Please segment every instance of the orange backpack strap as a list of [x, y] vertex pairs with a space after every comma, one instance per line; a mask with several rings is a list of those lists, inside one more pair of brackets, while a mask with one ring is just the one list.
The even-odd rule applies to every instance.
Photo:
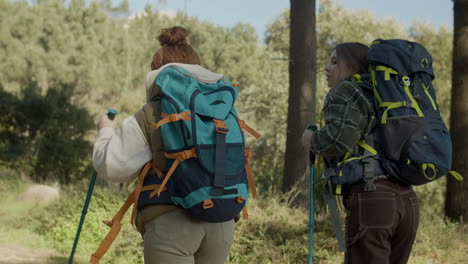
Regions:
[[[162, 184], [152, 184], [154, 185], [150, 185], [143, 187], [141, 191], [157, 190], [159, 190], [159, 189], [161, 185]], [[164, 186], [163, 191], [166, 191], [167, 189], [167, 187], [165, 187]]]
[[164, 176], [163, 171], [156, 167], [155, 163], [153, 161], [152, 163], [152, 167], [153, 169], [156, 173], [159, 178], [162, 178]]
[[105, 221], [103, 222], [111, 228], [106, 236], [102, 241], [95, 253], [91, 255], [90, 261], [89, 262], [93, 264], [98, 264], [103, 255], [106, 253], [120, 231], [121, 227], [121, 221], [123, 217], [129, 208], [134, 202], [135, 196], [136, 191], [131, 193], [126, 201], [111, 221]]
[[[163, 177], [163, 172], [155, 166], [154, 162], [150, 161], [145, 165], [140, 174], [136, 190], [136, 198], [134, 202], [134, 206], [132, 212], [131, 218], [130, 220], [132, 225], [134, 225], [134, 220], [136, 215], [136, 211], [138, 207], [138, 199], [140, 195], [141, 191], [152, 190], [154, 189], [148, 189], [149, 186], [146, 187], [142, 189], [144, 181], [148, 172], [151, 166], [156, 173], [159, 178]], [[151, 198], [155, 195], [151, 196], [149, 197]], [[157, 184], [158, 188], [159, 190], [159, 184], [158, 186]], [[163, 191], [167, 189], [163, 188], [164, 189]], [[152, 185], [150, 186], [154, 186], [156, 185]]]
[[256, 186], [254, 181], [252, 172], [250, 164], [251, 154], [252, 156], [252, 149], [251, 151], [250, 147], [246, 147], [245, 150], [245, 168], [248, 180], [249, 185], [252, 195], [252, 196], [254, 199], [257, 195]]
[[259, 139], [261, 136], [258, 132], [246, 124], [245, 121], [240, 119], [236, 116], [237, 121], [238, 121], [240, 128], [248, 132], [257, 139]]
[[244, 205], [244, 208], [242, 210], [243, 219], [246, 220], [247, 220], [249, 215], [248, 214], [247, 209]]
[[186, 112], [172, 114], [162, 113], [161, 114], [162, 119], [157, 123], [153, 125], [153, 128], [157, 128], [165, 124], [178, 121], [181, 120], [186, 120], [191, 121], [191, 117], [188, 116], [191, 114], [191, 111], [184, 111]]
[[174, 153], [165, 153], [165, 156], [170, 159], [174, 159], [174, 161], [170, 169], [166, 175], [159, 189], [154, 191], [150, 194], [150, 198], [154, 197], [157, 193], [158, 197], [165, 187], [169, 179], [172, 175], [179, 164], [185, 160], [191, 158], [196, 158], [197, 156], [195, 148], [193, 148], [188, 150], [180, 152]]
[[143, 185], [144, 181], [145, 178], [148, 173], [149, 169], [153, 166], [153, 162], [151, 161], [147, 163], [146, 163], [142, 170], [140, 174], [135, 192], [135, 196], [134, 205], [130, 221], [133, 226], [134, 224], [134, 219], [136, 215], [136, 211], [138, 206], [138, 199], [142, 190]]
[[[141, 191], [153, 190], [154, 189], [159, 189], [161, 185], [152, 185], [143, 187], [143, 183], [145, 178], [148, 173], [149, 169], [154, 166], [152, 161], [149, 161], [143, 168], [140, 173], [138, 181], [136, 190], [130, 194], [125, 202], [116, 214], [111, 221], [102, 221], [111, 228], [106, 236], [102, 241], [95, 253], [91, 255], [90, 263], [94, 264], [98, 264], [103, 255], [107, 252], [111, 245], [114, 241], [116, 237], [119, 233], [121, 229], [121, 222], [125, 214], [128, 210], [131, 205], [134, 205], [131, 218], [131, 223], [133, 226], [133, 223], [138, 205], [138, 199], [140, 195]], [[160, 170], [155, 172], [159, 175]], [[163, 190], [167, 190], [164, 187]]]

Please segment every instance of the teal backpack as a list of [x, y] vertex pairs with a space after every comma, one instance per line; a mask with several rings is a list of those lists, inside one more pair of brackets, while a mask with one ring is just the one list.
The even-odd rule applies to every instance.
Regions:
[[158, 75], [154, 83], [162, 89], [162, 97], [154, 100], [161, 100], [162, 118], [154, 127], [161, 130], [168, 170], [157, 192], [158, 197], [167, 186], [168, 193], [173, 203], [199, 219], [209, 222], [224, 222], [235, 218], [242, 210], [246, 218], [245, 205], [248, 199], [249, 187], [255, 197], [256, 191], [249, 163], [251, 152], [245, 145], [244, 129], [259, 139], [259, 134], [240, 120], [234, 105], [239, 91], [236, 86], [224, 78], [214, 83], [208, 83], [198, 79], [182, 68], [174, 65], [163, 69]]
[[104, 221], [111, 229], [90, 259], [90, 263], [97, 264], [110, 247], [121, 229], [121, 222], [129, 207], [134, 205], [131, 220], [132, 225], [137, 211], [147, 205], [162, 204], [173, 204], [195, 217], [208, 222], [223, 222], [235, 219], [241, 211], [245, 220], [248, 216], [245, 208], [249, 191], [256, 197], [256, 189], [250, 165], [251, 151], [245, 144], [244, 130], [248, 132], [258, 139], [260, 135], [239, 118], [234, 106], [238, 93], [236, 85], [223, 78], [215, 83], [207, 82], [198, 79], [183, 68], [172, 65], [161, 70], [154, 83], [162, 89], [162, 96], [150, 99], [153, 101], [160, 101], [162, 110], [161, 120], [152, 129], [161, 129], [162, 138], [168, 171], [164, 172], [157, 168], [153, 161], [148, 162], [140, 172], [136, 190], [130, 194], [126, 201], [110, 221]]

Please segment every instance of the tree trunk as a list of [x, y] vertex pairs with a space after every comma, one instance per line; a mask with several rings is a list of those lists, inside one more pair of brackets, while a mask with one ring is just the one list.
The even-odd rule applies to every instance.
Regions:
[[446, 216], [454, 220], [458, 220], [463, 219], [468, 220], [468, 150], [468, 138], [466, 134], [468, 130], [468, 118], [466, 114], [468, 111], [468, 47], [468, 17], [466, 13], [468, 9], [468, 0], [454, 0], [454, 22], [453, 55], [452, 84], [450, 129], [452, 137], [453, 149], [453, 160], [452, 169], [458, 172], [466, 178], [461, 182], [457, 181], [452, 177], [448, 177], [447, 184], [445, 211]]
[[307, 126], [314, 123], [315, 111], [316, 75], [316, 54], [315, 13], [315, 1], [305, 0], [290, 0], [290, 33], [289, 90], [287, 131], [285, 161], [283, 180], [283, 191], [289, 191], [299, 179], [300, 179], [306, 174], [308, 165], [308, 154], [306, 148], [301, 145], [301, 137], [304, 130]]

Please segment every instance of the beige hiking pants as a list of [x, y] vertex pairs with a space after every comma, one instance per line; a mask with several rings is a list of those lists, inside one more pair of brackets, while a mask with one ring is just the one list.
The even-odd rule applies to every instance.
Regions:
[[145, 264], [223, 264], [229, 255], [230, 249], [234, 236], [234, 220], [222, 223], [209, 223], [194, 218], [181, 211], [177, 210], [166, 213], [145, 224], [144, 243], [144, 256]]

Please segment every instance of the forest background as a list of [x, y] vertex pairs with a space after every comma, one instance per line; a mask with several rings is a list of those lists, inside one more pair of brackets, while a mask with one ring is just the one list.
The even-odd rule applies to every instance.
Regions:
[[[0, 141], [0, 192], [5, 194], [0, 204], [0, 244], [14, 244], [37, 250], [44, 247], [54, 251], [47, 260], [51, 263], [64, 263], [72, 245], [92, 171], [92, 144], [97, 132], [96, 120], [109, 107], [118, 108], [120, 121], [136, 112], [145, 103], [144, 80], [150, 69], [151, 58], [158, 45], [155, 37], [161, 28], [180, 25], [190, 30], [189, 41], [201, 55], [203, 67], [222, 73], [231, 81], [241, 83], [237, 107], [240, 116], [264, 136], [259, 140], [248, 139], [253, 151], [254, 174], [261, 198], [249, 201], [250, 220], [238, 222], [235, 243], [228, 263], [304, 263], [307, 257], [307, 210], [293, 206], [301, 188], [285, 193], [281, 192], [284, 162], [288, 94], [289, 10], [285, 10], [267, 28], [264, 44], [260, 44], [255, 28], [247, 24], [238, 24], [232, 27], [221, 27], [180, 12], [172, 18], [149, 6], [141, 13], [130, 16], [127, 1], [114, 7], [109, 0], [94, 1], [87, 6], [83, 0], [37, 0], [34, 5], [23, 1], [0, 0]], [[453, 29], [415, 22], [407, 29], [393, 19], [379, 19], [366, 10], [352, 11], [344, 9], [330, 0], [322, 0], [317, 15], [317, 114], [327, 91], [324, 69], [334, 44], [345, 41], [357, 41], [369, 44], [376, 38], [402, 38], [420, 42], [432, 53], [436, 75], [435, 84], [443, 118], [448, 123], [450, 111]], [[445, 178], [436, 182], [417, 188], [422, 209], [421, 227], [409, 263], [462, 263], [468, 256], [468, 243], [463, 224], [453, 223], [443, 217]], [[102, 220], [110, 220], [135, 184], [114, 185], [98, 180], [77, 251], [77, 263], [85, 262], [108, 231]], [[318, 263], [342, 263], [342, 257], [338, 250], [328, 215], [321, 202], [317, 198], [316, 224], [314, 260]], [[141, 238], [126, 220], [123, 230], [115, 244], [103, 259], [103, 263], [142, 263]], [[20, 202], [16, 198], [32, 183], [60, 182], [61, 199], [45, 205]]]

